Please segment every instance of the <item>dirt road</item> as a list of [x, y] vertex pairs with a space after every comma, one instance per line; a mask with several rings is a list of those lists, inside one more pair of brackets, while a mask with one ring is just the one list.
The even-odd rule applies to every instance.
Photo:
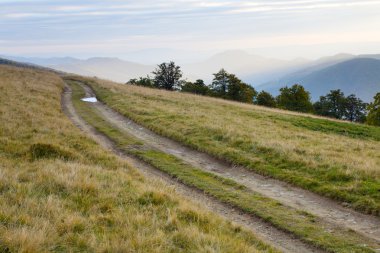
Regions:
[[[284, 204], [310, 213], [338, 226], [353, 230], [380, 243], [380, 219], [377, 217], [363, 214], [342, 206], [334, 201], [318, 195], [274, 179], [266, 178], [253, 172], [241, 167], [233, 166], [210, 156], [206, 154], [192, 149], [174, 141], [156, 134], [149, 130], [137, 124], [103, 104], [99, 102], [92, 104], [102, 115], [106, 119], [117, 128], [130, 134], [143, 141], [147, 144], [166, 153], [171, 154], [196, 167], [233, 180], [263, 195], [276, 200]], [[82, 85], [88, 97], [95, 96], [94, 92], [87, 85]]]
[[[179, 182], [175, 179], [132, 156], [126, 154], [117, 148], [111, 140], [102, 134], [96, 131], [93, 127], [88, 124], [76, 113], [71, 100], [72, 93], [70, 87], [66, 85], [62, 98], [62, 108], [66, 115], [71, 119], [73, 123], [90, 137], [94, 139], [97, 143], [126, 160], [135, 168], [152, 180], [160, 180], [170, 186], [175, 188], [176, 192], [182, 195], [184, 199], [188, 199], [196, 204], [233, 222], [253, 232], [260, 239], [283, 252], [306, 253], [311, 252], [325, 252], [307, 244], [290, 234], [274, 227], [259, 218], [244, 213], [237, 209], [222, 203], [198, 190], [187, 186]], [[89, 105], [97, 107], [100, 102]], [[90, 93], [86, 96], [92, 96]]]

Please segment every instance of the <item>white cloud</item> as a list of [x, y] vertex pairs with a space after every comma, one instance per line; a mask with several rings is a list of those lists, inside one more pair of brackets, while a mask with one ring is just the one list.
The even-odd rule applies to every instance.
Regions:
[[345, 8], [349, 8], [365, 6], [373, 6], [380, 5], [380, 0], [374, 0], [354, 1], [320, 0], [314, 1], [310, 0], [290, 1], [217, 1], [180, 0], [182, 1], [166, 0], [157, 1], [151, 0], [146, 1], [125, 3], [125, 2], [112, 1], [108, 4], [94, 1], [88, 4], [64, 4], [59, 1], [53, 5], [45, 3], [46, 6], [41, 6], [34, 12], [29, 10], [35, 8], [27, 5], [23, 8], [22, 4], [8, 6], [9, 11], [1, 16], [4, 18], [22, 19], [33, 18], [75, 16], [102, 16], [125, 15], [156, 15], [161, 14], [164, 16], [182, 16], [184, 17], [194, 15], [206, 17], [214, 15], [223, 15], [227, 17], [232, 14], [249, 13], [293, 12], [294, 11]]
[[[165, 47], [181, 49], [216, 49], [250, 48], [255, 47], [323, 43], [337, 43], [379, 41], [380, 13], [380, 0], [266, 0], [153, 0], [125, 1], [113, 0], [107, 1], [91, 0], [24, 1], [0, 1], [0, 25], [1, 50], [13, 50], [21, 53], [32, 52], [41, 53], [45, 50], [74, 54], [83, 50], [96, 55], [98, 51], [113, 52], [126, 50]], [[20, 42], [13, 44], [8, 41]]]
[[71, 11], [82, 11], [87, 10], [93, 8], [93, 6], [89, 5], [62, 5], [60, 6], [56, 6], [51, 8], [51, 10], [56, 11], [70, 12]]
[[255, 3], [242, 3], [240, 7], [227, 11], [227, 13], [238, 13], [261, 12], [286, 11], [301, 10], [329, 9], [336, 8], [355, 7], [376, 5], [380, 5], [380, 1], [364, 1], [346, 2], [348, 1], [343, 2], [325, 1], [293, 1], [289, 2], [281, 2]]

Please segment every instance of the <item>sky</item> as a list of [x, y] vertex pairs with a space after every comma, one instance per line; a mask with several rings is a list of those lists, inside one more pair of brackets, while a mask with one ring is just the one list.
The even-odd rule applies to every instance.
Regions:
[[230, 0], [126, 0], [96, 1], [74, 0], [62, 1], [0, 0], [0, 55], [35, 56], [47, 57], [56, 56], [69, 56], [83, 58], [98, 56], [105, 56], [137, 59], [143, 61], [155, 61], [165, 56], [191, 60], [208, 56], [221, 51], [239, 49], [266, 56], [287, 59], [300, 57], [313, 58], [340, 53], [362, 54], [367, 53], [380, 53], [380, 0], [265, 0], [260, 1]]

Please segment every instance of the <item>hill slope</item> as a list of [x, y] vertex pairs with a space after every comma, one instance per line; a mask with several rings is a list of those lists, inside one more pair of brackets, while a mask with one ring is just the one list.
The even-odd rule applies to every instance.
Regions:
[[203, 211], [179, 197], [175, 192], [159, 182], [146, 179], [123, 160], [116, 157], [85, 136], [62, 112], [60, 99], [63, 86], [62, 80], [55, 74], [40, 70], [0, 66], [0, 211], [0, 252], [177, 252], [185, 250], [196, 252], [275, 252], [271, 248], [263, 244], [251, 234], [224, 221], [214, 215]]
[[98, 96], [110, 106], [136, 121], [157, 132], [232, 163], [244, 166], [258, 173], [286, 181], [301, 187], [332, 198], [349, 203], [355, 208], [362, 211], [380, 214], [380, 201], [378, 193], [380, 189], [380, 157], [376, 154], [380, 153], [380, 128], [331, 120], [314, 116], [294, 113], [210, 98], [131, 86], [108, 83], [97, 80], [93, 86]]

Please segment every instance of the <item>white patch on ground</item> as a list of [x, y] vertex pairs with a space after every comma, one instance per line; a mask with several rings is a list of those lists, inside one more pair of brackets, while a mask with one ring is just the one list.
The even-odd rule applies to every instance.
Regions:
[[94, 103], [98, 101], [97, 100], [96, 97], [91, 97], [87, 98], [83, 98], [81, 99], [82, 101]]

